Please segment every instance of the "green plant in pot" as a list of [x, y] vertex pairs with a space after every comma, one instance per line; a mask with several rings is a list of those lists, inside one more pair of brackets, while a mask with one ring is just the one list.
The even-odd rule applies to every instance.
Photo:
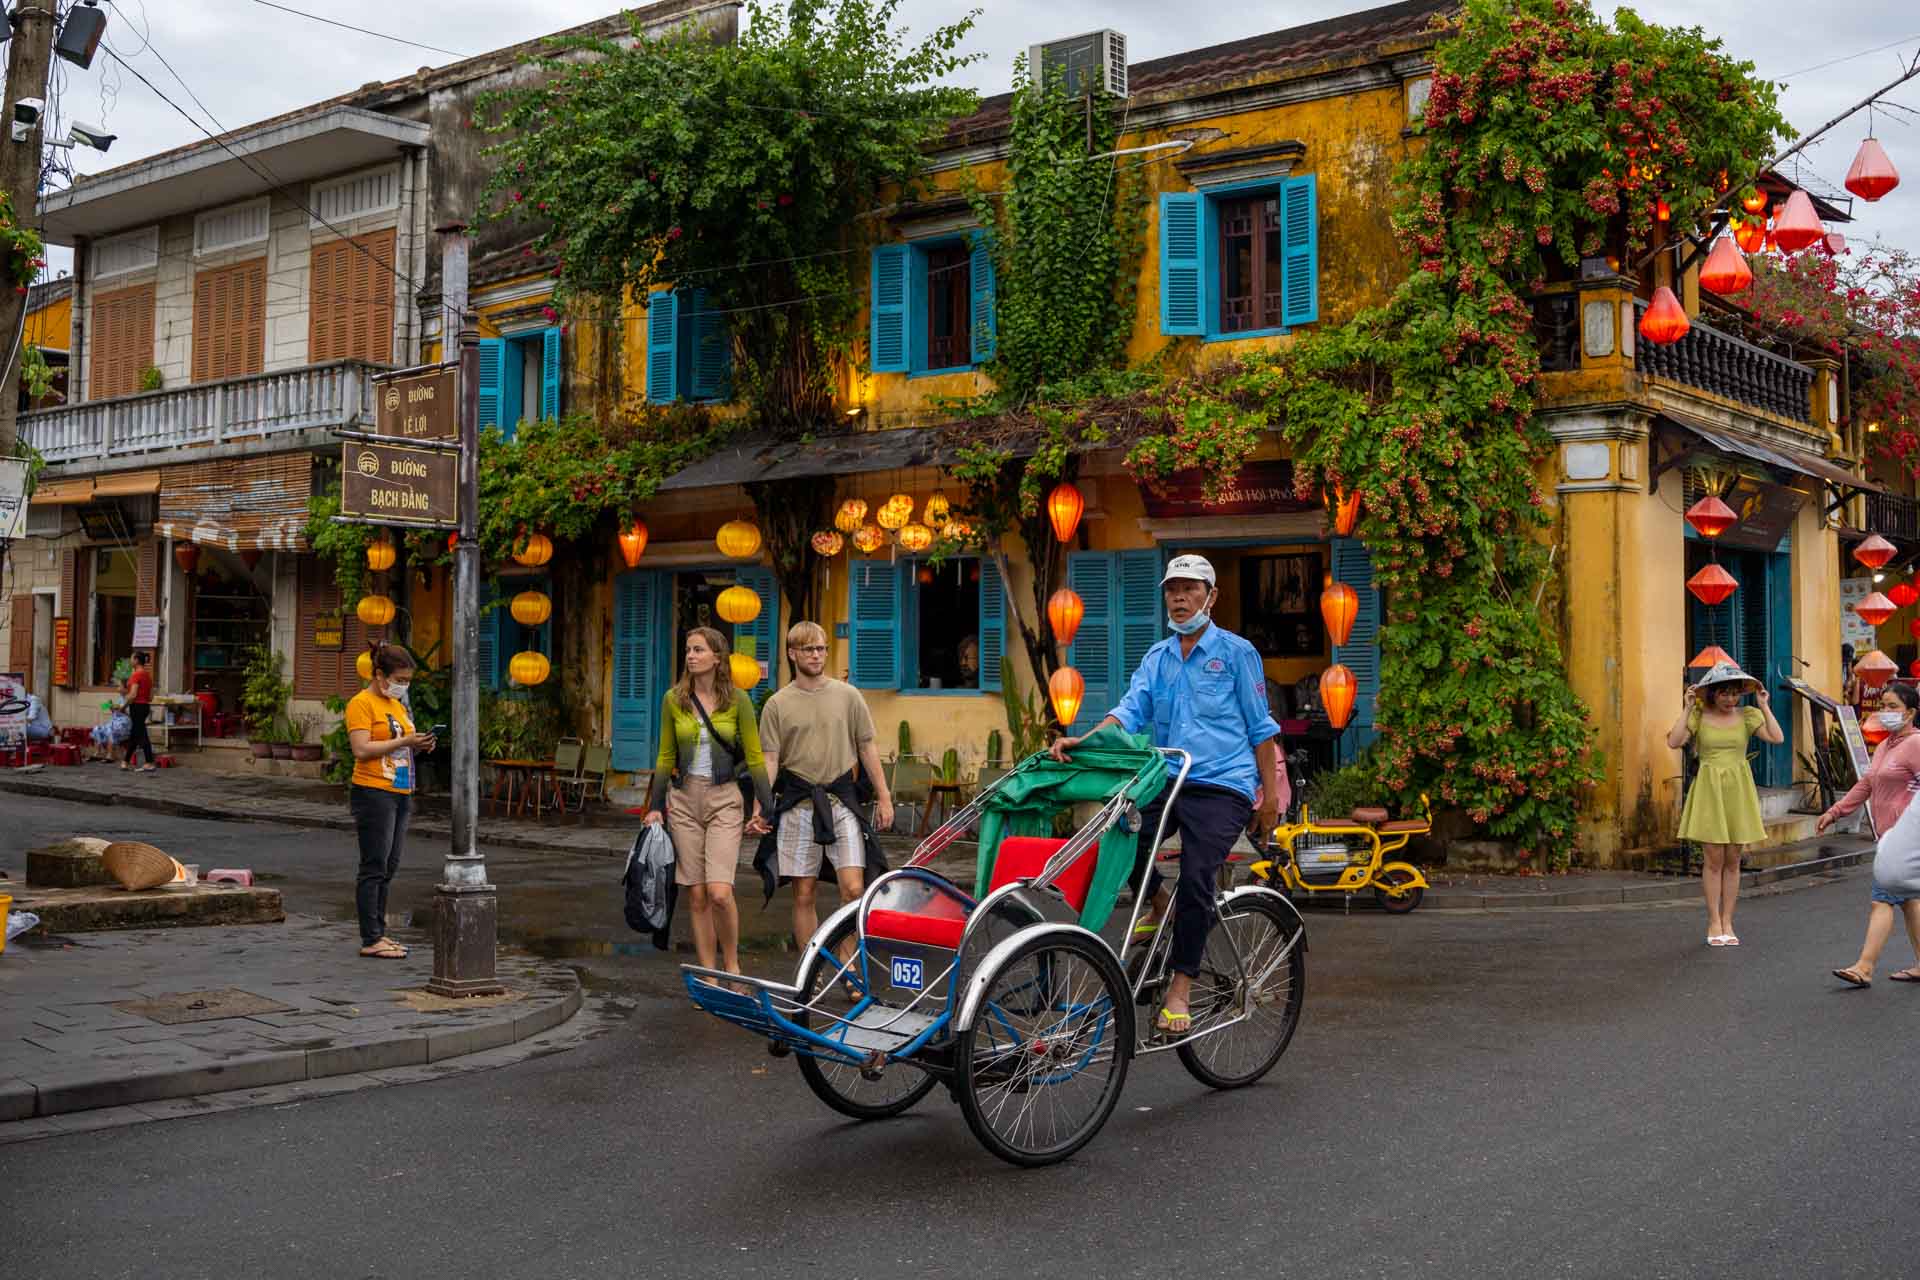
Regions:
[[324, 759], [325, 749], [320, 740], [318, 734], [321, 718], [314, 713], [304, 712], [290, 717], [292, 756], [295, 761], [318, 762]]
[[[284, 661], [281, 655], [262, 645], [249, 650], [243, 673], [242, 706], [253, 756], [261, 759], [276, 754], [274, 748], [292, 691], [283, 674]], [[286, 759], [291, 757], [291, 743], [284, 743], [287, 748]]]

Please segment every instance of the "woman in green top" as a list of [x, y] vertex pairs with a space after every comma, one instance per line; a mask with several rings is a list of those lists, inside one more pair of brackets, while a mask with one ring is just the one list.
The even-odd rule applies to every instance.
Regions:
[[[1708, 916], [1708, 946], [1739, 946], [1731, 926], [1739, 887], [1740, 846], [1761, 842], [1765, 835], [1762, 811], [1747, 755], [1749, 739], [1756, 736], [1770, 745], [1784, 742], [1784, 732], [1771, 711], [1769, 694], [1762, 685], [1731, 662], [1720, 662], [1684, 694], [1682, 712], [1666, 739], [1670, 747], [1682, 748], [1692, 739], [1700, 759], [1697, 774], [1684, 802], [1678, 835], [1701, 845], [1704, 859], [1703, 890]], [[1741, 698], [1753, 691], [1759, 706], [1742, 708]]]
[[[699, 626], [688, 632], [682, 676], [663, 698], [659, 750], [645, 823], [666, 822], [676, 850], [676, 883], [687, 889], [694, 942], [700, 965], [738, 974], [738, 911], [733, 892], [744, 834], [761, 834], [772, 803], [752, 700], [731, 682], [728, 641], [718, 630]], [[757, 808], [750, 815], [738, 781], [749, 776]]]

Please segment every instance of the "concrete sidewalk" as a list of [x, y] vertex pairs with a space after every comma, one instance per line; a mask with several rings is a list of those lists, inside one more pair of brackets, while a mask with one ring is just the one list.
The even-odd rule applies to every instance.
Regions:
[[[454, 1001], [425, 994], [433, 957], [423, 937], [404, 961], [360, 958], [356, 926], [292, 915], [284, 925], [75, 934], [37, 941], [19, 937], [0, 954], [0, 1122], [36, 1123], [70, 1113], [132, 1108], [148, 1119], [189, 1113], [197, 1107], [175, 1101], [205, 1094], [420, 1066], [508, 1045], [556, 1027], [580, 1009], [581, 987], [575, 972], [564, 966], [503, 952], [498, 970], [509, 991], [505, 996]], [[0, 1123], [0, 1139], [25, 1135], [12, 1124]]]

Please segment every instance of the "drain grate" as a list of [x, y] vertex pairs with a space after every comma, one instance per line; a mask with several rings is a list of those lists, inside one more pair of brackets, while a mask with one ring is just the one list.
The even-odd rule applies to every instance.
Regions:
[[227, 988], [168, 994], [147, 1000], [118, 1002], [113, 1006], [121, 1011], [165, 1025], [201, 1022], [289, 1011], [293, 1006], [239, 989]]

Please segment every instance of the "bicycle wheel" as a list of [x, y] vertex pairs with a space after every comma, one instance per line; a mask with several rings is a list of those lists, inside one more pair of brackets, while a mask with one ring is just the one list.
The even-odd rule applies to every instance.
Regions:
[[971, 1129], [991, 1153], [1017, 1165], [1035, 1167], [1063, 1160], [1085, 1145], [1106, 1122], [1118, 1100], [1131, 1056], [1131, 1012], [1125, 982], [1111, 953], [1095, 936], [1078, 933], [1050, 933], [1035, 937], [1017, 949], [989, 983], [975, 1024], [958, 1035], [955, 1048], [958, 1100]]
[[[858, 1120], [884, 1119], [904, 1113], [927, 1095], [937, 1083], [933, 1077], [908, 1065], [892, 1064], [872, 1073], [857, 1065], [838, 1059], [800, 1052], [795, 1055], [801, 1074], [813, 1091], [828, 1107]], [[794, 1018], [801, 1026], [826, 1025], [834, 1018], [846, 1015], [864, 993], [857, 964], [842, 974], [837, 952], [843, 943], [852, 943], [857, 925], [851, 916], [835, 929], [804, 980], [804, 989], [815, 1013], [803, 1011]]]
[[1197, 1031], [1214, 1019], [1247, 1015], [1236, 1025], [1178, 1046], [1176, 1052], [1189, 1074], [1214, 1089], [1232, 1089], [1255, 1083], [1271, 1069], [1288, 1046], [1299, 1020], [1305, 993], [1305, 941], [1303, 924], [1283, 905], [1262, 894], [1240, 898], [1226, 908], [1210, 937], [1191, 991], [1191, 1007]]
[[1403, 869], [1390, 869], [1377, 876], [1374, 891], [1377, 904], [1385, 911], [1396, 914], [1405, 914], [1415, 909], [1423, 899], [1425, 889], [1411, 885], [1412, 874]]

